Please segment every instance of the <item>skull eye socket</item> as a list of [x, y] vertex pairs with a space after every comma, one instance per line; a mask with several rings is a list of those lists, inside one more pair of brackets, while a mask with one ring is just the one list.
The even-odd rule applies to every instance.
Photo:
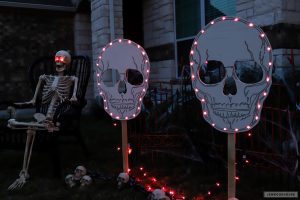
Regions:
[[126, 76], [127, 82], [131, 84], [131, 85], [138, 86], [142, 84], [143, 82], [143, 76], [141, 72], [137, 70], [133, 69], [127, 69], [126, 72]]
[[239, 80], [245, 83], [250, 84], [257, 83], [261, 81], [263, 77], [263, 71], [261, 65], [260, 65], [256, 62], [253, 60], [244, 60], [240, 61], [236, 61], [234, 65], [235, 71], [236, 74]]
[[119, 83], [120, 78], [120, 74], [119, 74], [118, 70], [114, 69], [109, 69], [105, 70], [102, 74], [102, 80], [105, 86], [109, 87], [113, 87], [118, 81]]
[[198, 71], [200, 79], [200, 80], [206, 84], [213, 84], [221, 82], [224, 79], [226, 71], [222, 62], [215, 60], [208, 60], [206, 63], [201, 65], [199, 71]]

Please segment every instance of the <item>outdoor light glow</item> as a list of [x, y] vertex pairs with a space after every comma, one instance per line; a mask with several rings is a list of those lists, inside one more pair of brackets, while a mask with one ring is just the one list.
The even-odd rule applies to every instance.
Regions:
[[144, 61], [147, 63], [148, 63], [148, 60]]
[[138, 107], [138, 110], [140, 110], [140, 107]]
[[[100, 83], [97, 83], [98, 86], [100, 86]], [[101, 95], [101, 92], [100, 93]]]
[[259, 110], [261, 107], [261, 106], [258, 102], [257, 107]]
[[120, 43], [123, 41], [120, 39], [117, 41]]
[[192, 62], [190, 62], [190, 64], [192, 67], [194, 63]]
[[213, 122], [212, 126], [214, 127], [215, 125]]
[[250, 133], [248, 133], [248, 137], [251, 137], [253, 135]]
[[106, 50], [104, 46], [102, 49], [104, 52]]
[[128, 120], [128, 117], [126, 115], [125, 119]]
[[143, 88], [143, 92], [146, 92], [146, 90], [147, 89]]
[[203, 30], [201, 30], [202, 35], [205, 31]]
[[137, 115], [133, 114], [133, 118], [134, 117]]
[[193, 75], [192, 73], [191, 78], [194, 79], [195, 77], [194, 73]]
[[150, 71], [148, 68], [146, 72], [149, 73]]
[[203, 115], [205, 115], [206, 117], [207, 113], [206, 110], [205, 112], [204, 110]]
[[110, 113], [111, 116], [113, 116], [113, 113]]
[[271, 47], [267, 47], [267, 50], [270, 51], [271, 51]]
[[140, 45], [137, 45], [138, 48], [140, 48]]
[[237, 132], [240, 130], [237, 128], [234, 130]]
[[139, 101], [142, 101], [142, 98], [139, 98]]
[[209, 22], [213, 25], [214, 23], [214, 21]]
[[196, 93], [200, 91], [196, 88], [195, 91]]
[[245, 161], [248, 165], [249, 161], [249, 160], [245, 160]]
[[267, 96], [267, 92], [264, 92], [263, 95], [266, 96]]
[[112, 46], [112, 42], [110, 42], [109, 45]]
[[97, 73], [97, 77], [101, 76], [99, 75], [101, 74]]
[[145, 55], [145, 53], [146, 52], [142, 51], [142, 55]]
[[197, 41], [196, 42], [195, 40], [194, 45], [197, 45]]
[[259, 117], [257, 116], [254, 118], [257, 120], [259, 120]]
[[148, 82], [148, 79], [145, 79], [145, 82]]
[[96, 66], [99, 66], [98, 62], [97, 64], [96, 62]]
[[121, 117], [117, 116], [116, 115], [116, 119], [119, 119]]
[[249, 23], [249, 27], [253, 27], [255, 25], [253, 23]]
[[192, 56], [194, 53], [194, 51], [192, 49], [190, 53]]
[[237, 180], [239, 180], [239, 177], [237, 176], [234, 178]]
[[270, 67], [272, 64], [272, 62], [267, 63], [269, 64]]
[[203, 98], [202, 97], [201, 102], [205, 102], [205, 99]]
[[108, 108], [109, 107], [105, 107], [106, 111]]
[[102, 56], [97, 57], [100, 59], [102, 59]]
[[211, 195], [211, 192], [209, 190], [207, 194], [210, 195]]
[[222, 20], [226, 20], [226, 17], [224, 16], [223, 15]]
[[128, 40], [128, 44], [131, 44], [131, 40]]
[[226, 129], [228, 128], [223, 128], [224, 131], [228, 130]]
[[140, 167], [140, 170], [143, 171], [143, 167]]
[[267, 77], [266, 80], [268, 83], [270, 81], [270, 77]]
[[104, 93], [100, 92], [100, 96], [101, 95]]
[[216, 186], [219, 187], [220, 185], [219, 181], [218, 183], [217, 181]]
[[265, 36], [265, 34], [263, 33], [260, 35], [263, 39]]
[[234, 20], [235, 22], [239, 21], [239, 18], [235, 18]]
[[205, 64], [208, 64], [208, 61], [206, 59]]
[[249, 125], [245, 128], [250, 129], [251, 127]]
[[105, 102], [108, 100], [104, 99], [104, 103]]

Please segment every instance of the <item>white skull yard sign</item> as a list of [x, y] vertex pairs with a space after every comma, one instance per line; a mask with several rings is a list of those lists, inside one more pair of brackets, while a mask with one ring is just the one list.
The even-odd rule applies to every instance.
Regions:
[[97, 83], [99, 90], [99, 94], [103, 97], [105, 111], [113, 118], [119, 120], [128, 120], [136, 117], [140, 113], [141, 109], [142, 101], [148, 87], [149, 76], [150, 72], [150, 65], [148, 57], [144, 49], [139, 45], [127, 39], [118, 39], [111, 42], [104, 47], [103, 48], [98, 58], [97, 64]]
[[244, 132], [254, 127], [259, 121], [263, 103], [267, 96], [271, 85], [272, 65], [272, 53], [270, 44], [264, 32], [258, 27], [252, 23], [236, 17], [221, 17], [212, 21], [202, 30], [198, 34], [193, 42], [190, 53], [190, 63], [192, 84], [197, 98], [201, 101], [203, 114], [204, 119], [212, 126], [220, 131], [230, 133]]

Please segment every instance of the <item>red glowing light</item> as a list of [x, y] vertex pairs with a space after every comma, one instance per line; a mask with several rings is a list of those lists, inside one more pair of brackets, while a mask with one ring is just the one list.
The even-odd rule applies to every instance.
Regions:
[[211, 192], [209, 190], [207, 194], [210, 195], [211, 195]]
[[245, 160], [246, 163], [249, 163], [249, 160]]
[[147, 173], [144, 173], [143, 176], [147, 176]]
[[169, 194], [170, 192], [170, 196], [171, 194], [172, 196], [176, 193], [172, 190], [170, 190]]
[[157, 179], [153, 177], [151, 180], [154, 182], [157, 182]]
[[117, 147], [117, 150], [120, 151], [122, 149], [119, 147]]
[[128, 154], [131, 154], [132, 152], [132, 150], [129, 146], [128, 150]]
[[240, 180], [240, 179], [237, 175], [235, 178], [236, 180]]
[[143, 167], [140, 167], [140, 170], [143, 171]]
[[117, 123], [116, 122], [112, 124], [114, 125], [112, 126], [117, 127]]
[[248, 137], [251, 137], [253, 135], [250, 133], [248, 133]]
[[218, 181], [216, 184], [217, 187], [220, 187], [220, 183]]

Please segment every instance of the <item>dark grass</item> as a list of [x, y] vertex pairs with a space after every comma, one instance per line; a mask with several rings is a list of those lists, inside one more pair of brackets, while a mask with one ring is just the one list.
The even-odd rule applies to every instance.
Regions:
[[[109, 199], [132, 200], [147, 199], [147, 194], [135, 189], [128, 187], [122, 190], [117, 190], [115, 178], [107, 181], [97, 180], [90, 186], [85, 188], [81, 188], [77, 187], [72, 189], [67, 188], [64, 183], [64, 179], [65, 175], [72, 173], [75, 167], [80, 164], [86, 166], [88, 170], [101, 172], [110, 176], [117, 176], [122, 170], [122, 160], [121, 153], [115, 149], [121, 144], [121, 128], [119, 122], [117, 127], [113, 126], [113, 121], [104, 115], [98, 116], [84, 116], [81, 122], [84, 139], [88, 146], [90, 153], [90, 157], [85, 157], [80, 146], [74, 143], [60, 145], [62, 175], [59, 179], [54, 176], [51, 154], [44, 152], [40, 152], [34, 151], [29, 171], [31, 177], [27, 184], [20, 190], [10, 192], [6, 189], [17, 177], [22, 165], [23, 155], [23, 151], [9, 150], [1, 150], [0, 155], [0, 200], [57, 200], [63, 199], [86, 200], [104, 200]], [[134, 152], [130, 159], [130, 163], [133, 175], [139, 178], [145, 185], [149, 184], [153, 187], [165, 187], [176, 191], [183, 194], [189, 199], [193, 199], [193, 197], [206, 197], [205, 199], [221, 200], [226, 199], [226, 172], [225, 164], [213, 159], [198, 162], [187, 159], [172, 156], [168, 154], [141, 154]], [[297, 184], [283, 185], [277, 177], [281, 177], [285, 173], [272, 170], [264, 170], [256, 168], [244, 168], [238, 167], [238, 172], [241, 176], [237, 186], [237, 193], [240, 200], [256, 200], [263, 199], [262, 195], [264, 190], [273, 191], [299, 190]], [[157, 179], [156, 184], [150, 181], [153, 176]], [[212, 192], [213, 198], [207, 196], [208, 190]], [[221, 183], [221, 188], [214, 185], [217, 181]], [[138, 170], [140, 166], [144, 167], [143, 171]], [[147, 177], [142, 176], [146, 169]]]

